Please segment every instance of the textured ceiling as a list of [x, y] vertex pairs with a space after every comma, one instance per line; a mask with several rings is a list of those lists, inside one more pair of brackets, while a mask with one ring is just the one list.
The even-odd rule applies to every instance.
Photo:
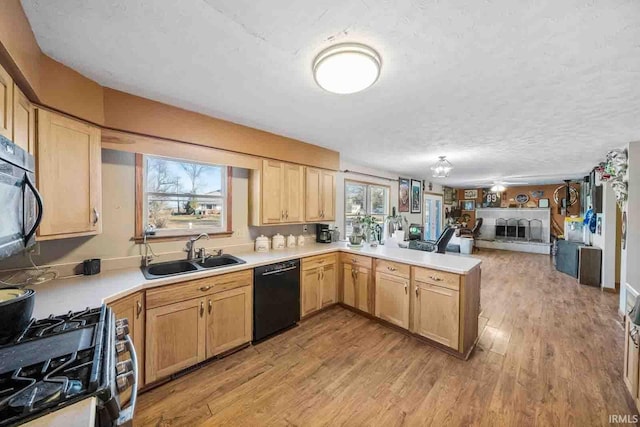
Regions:
[[[348, 161], [408, 176], [425, 177], [438, 155], [447, 155], [455, 168], [450, 178], [438, 181], [452, 185], [477, 185], [498, 180], [533, 183], [581, 176], [604, 157], [607, 150], [640, 139], [640, 2], [636, 0], [550, 0], [524, 1], [502, 0], [393, 1], [389, 0], [267, 1], [243, 0], [21, 0], [42, 51], [104, 85], [188, 109], [335, 149]], [[366, 92], [344, 96], [329, 94], [316, 86], [310, 70], [314, 55], [331, 44], [348, 41], [369, 44], [382, 55], [383, 66], [380, 80]]]

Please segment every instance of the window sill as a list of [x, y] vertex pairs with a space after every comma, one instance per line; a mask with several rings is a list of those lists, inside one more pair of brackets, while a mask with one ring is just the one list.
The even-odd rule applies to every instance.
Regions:
[[[176, 241], [184, 241], [189, 239], [189, 238], [198, 236], [200, 232], [189, 234], [157, 235], [153, 235], [147, 236], [147, 242], [153, 242]], [[210, 238], [220, 238], [231, 237], [234, 232], [229, 230], [228, 232], [223, 232], [207, 233]], [[141, 236], [135, 236], [130, 239], [134, 242], [140, 244], [144, 242], [144, 238]]]

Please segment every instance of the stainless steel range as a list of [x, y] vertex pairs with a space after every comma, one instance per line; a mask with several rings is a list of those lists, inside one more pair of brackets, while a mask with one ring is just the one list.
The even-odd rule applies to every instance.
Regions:
[[[133, 416], [137, 392], [137, 360], [132, 341], [128, 334], [128, 324], [126, 319], [116, 321], [113, 313], [107, 306], [39, 320], [32, 320], [28, 327], [8, 344], [0, 347], [0, 426], [6, 426], [20, 424], [28, 420], [44, 416], [51, 412], [95, 396], [97, 401], [95, 426], [117, 426], [130, 424]], [[118, 394], [129, 388], [133, 388], [128, 408], [122, 408]], [[118, 362], [118, 354], [130, 354], [130, 359]]]

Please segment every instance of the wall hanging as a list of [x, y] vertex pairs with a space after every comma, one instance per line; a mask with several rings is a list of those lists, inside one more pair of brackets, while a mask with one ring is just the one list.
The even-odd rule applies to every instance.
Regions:
[[398, 208], [399, 212], [410, 212], [410, 180], [406, 178], [399, 178], [399, 204]]
[[628, 153], [626, 149], [616, 149], [608, 152], [606, 157], [606, 161], [599, 164], [595, 169], [599, 176], [601, 181], [609, 182], [611, 185], [614, 191], [618, 205], [622, 208], [628, 197], [628, 183], [625, 179], [626, 173], [628, 166]]
[[421, 198], [422, 188], [421, 181], [412, 179], [411, 182], [411, 213], [421, 213]]

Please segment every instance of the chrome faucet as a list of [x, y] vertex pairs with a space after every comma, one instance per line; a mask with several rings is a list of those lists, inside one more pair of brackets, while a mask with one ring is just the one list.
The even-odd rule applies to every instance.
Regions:
[[190, 238], [188, 242], [187, 241], [186, 246], [184, 249], [185, 252], [187, 252], [187, 260], [191, 260], [195, 259], [196, 255], [194, 254], [196, 253], [195, 248], [195, 242], [202, 238], [209, 239], [209, 235], [205, 233], [203, 233], [195, 237]]

